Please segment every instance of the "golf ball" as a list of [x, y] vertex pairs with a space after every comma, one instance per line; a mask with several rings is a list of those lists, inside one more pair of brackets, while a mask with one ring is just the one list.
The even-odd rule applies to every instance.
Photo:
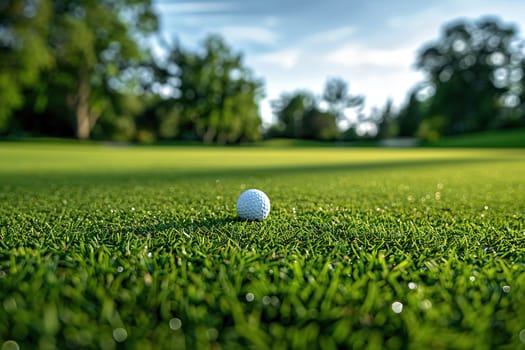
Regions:
[[238, 217], [244, 220], [255, 220], [260, 221], [268, 217], [270, 210], [270, 201], [267, 195], [263, 192], [257, 189], [248, 189], [239, 196], [236, 204]]

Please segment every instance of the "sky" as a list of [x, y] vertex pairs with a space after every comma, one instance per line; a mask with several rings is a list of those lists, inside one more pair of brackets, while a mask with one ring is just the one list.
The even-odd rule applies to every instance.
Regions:
[[410, 90], [425, 77], [413, 66], [418, 52], [424, 45], [439, 38], [443, 24], [459, 18], [473, 20], [486, 16], [495, 16], [506, 23], [512, 23], [520, 29], [525, 28], [525, 0], [429, 0], [425, 1], [409, 0], [345, 0], [215, 0], [154, 0], [156, 9], [160, 16], [162, 37], [169, 41], [176, 39], [187, 49], [197, 49], [208, 34], [221, 34], [234, 51], [243, 53], [244, 65], [253, 70], [255, 76], [264, 79], [265, 97], [261, 104], [261, 115], [266, 124], [271, 123], [273, 119], [270, 103], [282, 94], [304, 89], [321, 96], [326, 80], [335, 77], [344, 79], [349, 85], [351, 94], [363, 95], [365, 99], [365, 113], [375, 107], [381, 109], [390, 98], [397, 107], [403, 104]]

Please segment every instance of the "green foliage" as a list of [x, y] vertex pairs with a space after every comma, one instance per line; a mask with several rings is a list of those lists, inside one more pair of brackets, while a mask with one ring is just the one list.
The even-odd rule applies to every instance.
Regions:
[[419, 126], [415, 136], [422, 141], [431, 142], [437, 141], [442, 135], [442, 131], [446, 126], [446, 118], [439, 116], [434, 116], [432, 117], [428, 117], [423, 120]]
[[338, 132], [336, 121], [336, 117], [332, 114], [328, 112], [323, 112], [315, 108], [311, 108], [304, 114], [303, 118], [302, 133], [302, 137], [307, 139], [324, 140], [332, 140], [336, 139]]
[[398, 118], [402, 120], [401, 114], [396, 114], [393, 109], [393, 103], [391, 99], [389, 99], [386, 104], [379, 117], [377, 121], [378, 131], [377, 138], [381, 139], [385, 139], [397, 137], [400, 133], [400, 126], [397, 119]]
[[[261, 140], [262, 134], [258, 104], [263, 95], [263, 83], [243, 64], [242, 55], [234, 52], [217, 34], [208, 36], [199, 50], [192, 52], [178, 45], [167, 46], [169, 57], [163, 57], [161, 63], [155, 61], [146, 45], [148, 36], [158, 29], [157, 19], [152, 7], [152, 0], [79, 1], [51, 0], [6, 0], [0, 6], [0, 134], [90, 138], [151, 143], [160, 140], [199, 140], [208, 143], [227, 144]], [[444, 136], [484, 130], [525, 127], [525, 58], [517, 29], [496, 19], [486, 18], [477, 21], [460, 20], [447, 24], [438, 40], [422, 48], [417, 58], [417, 65], [426, 75], [426, 81], [411, 92], [407, 102], [396, 115], [389, 101], [383, 111], [373, 110], [367, 117], [361, 112], [365, 97], [350, 94], [347, 82], [339, 78], [328, 79], [320, 98], [307, 91], [284, 95], [272, 104], [277, 121], [267, 132], [267, 136], [328, 140], [335, 138], [353, 140], [362, 138], [355, 125], [341, 135], [336, 126], [343, 126], [348, 108], [357, 108], [361, 125], [374, 123], [378, 128], [377, 138], [414, 137], [431, 142]]]
[[[162, 79], [176, 91], [176, 96], [172, 96], [152, 107], [154, 109], [168, 107], [173, 112], [165, 117], [171, 121], [158, 120], [158, 127], [160, 131], [164, 123], [178, 123], [182, 129], [191, 130], [197, 138], [207, 143], [217, 143], [221, 144], [234, 143], [241, 141], [255, 141], [261, 138], [261, 122], [258, 110], [258, 102], [262, 96], [262, 83], [253, 76], [250, 70], [243, 65], [241, 54], [233, 53], [220, 36], [211, 35], [204, 40], [202, 53], [191, 52], [179, 46], [174, 47], [171, 51], [162, 73]], [[168, 137], [171, 135], [163, 135], [161, 130], [160, 136]], [[173, 132], [171, 136], [176, 136], [178, 132]]]
[[7, 131], [13, 110], [20, 107], [25, 103], [23, 90], [36, 83], [41, 70], [52, 66], [54, 61], [45, 39], [48, 32], [48, 26], [51, 16], [51, 7], [48, 1], [29, 2], [22, 0], [9, 0], [0, 5], [0, 127], [0, 133]]
[[416, 90], [410, 94], [408, 102], [399, 113], [397, 117], [397, 121], [399, 130], [399, 136], [406, 137], [413, 137], [416, 133], [418, 129], [420, 124], [424, 117], [423, 103], [418, 99]]
[[316, 106], [316, 100], [312, 93], [305, 91], [300, 91], [292, 94], [282, 94], [278, 100], [272, 102], [273, 113], [277, 118], [277, 123], [276, 127], [278, 132], [277, 136], [300, 138], [302, 133], [303, 125], [303, 119], [306, 112]]
[[148, 100], [147, 98], [138, 99], [136, 95], [131, 94], [114, 92], [107, 95], [111, 101], [107, 109], [105, 110], [103, 115], [94, 127], [91, 134], [92, 138], [100, 140], [111, 140], [123, 142], [132, 140], [136, 137], [137, 129], [137, 124], [136, 122], [137, 116], [142, 115], [145, 111]]
[[327, 103], [332, 114], [334, 114], [340, 120], [346, 120], [345, 111], [350, 108], [361, 108], [364, 103], [364, 97], [358, 95], [354, 96], [349, 93], [349, 87], [347, 82], [340, 78], [332, 78], [327, 80], [323, 93], [323, 100]]
[[496, 129], [522, 127], [525, 122], [524, 99], [523, 93], [525, 58], [520, 48], [523, 43], [516, 29], [495, 19], [487, 18], [476, 21], [457, 20], [446, 25], [439, 40], [422, 48], [417, 58], [417, 65], [426, 75], [426, 82], [417, 86], [410, 94], [408, 100], [395, 117], [387, 118], [379, 123], [380, 137], [394, 136], [409, 137], [417, 137], [425, 141], [433, 142], [444, 136]]
[[[78, 2], [55, 0], [43, 0], [34, 2], [11, 1], [12, 6], [22, 12], [31, 14], [26, 21], [21, 22], [22, 33], [29, 32], [32, 36], [27, 40], [21, 35], [20, 52], [14, 52], [13, 57], [23, 63], [13, 73], [22, 80], [25, 74], [31, 76], [20, 84], [26, 88], [27, 101], [20, 101], [8, 109], [9, 115], [14, 107], [22, 107], [14, 117], [14, 125], [23, 126], [28, 124], [35, 127], [41, 124], [52, 124], [47, 118], [53, 115], [63, 115], [67, 117], [60, 124], [59, 130], [75, 130], [74, 135], [80, 138], [89, 138], [92, 129], [102, 115], [111, 114], [112, 104], [111, 94], [122, 93], [133, 79], [124, 73], [144, 58], [144, 54], [138, 44], [138, 40], [156, 29], [156, 20], [150, 0], [122, 0], [107, 2], [94, 1]], [[12, 91], [21, 91], [15, 77]], [[47, 133], [46, 128], [30, 131]], [[39, 25], [45, 29], [34, 30]], [[29, 13], [26, 7], [33, 7]], [[53, 64], [45, 64], [49, 59]], [[61, 136], [73, 136], [67, 133]], [[44, 122], [37, 121], [44, 118]]]
[[[334, 140], [339, 134], [337, 122], [345, 119], [345, 111], [350, 108], [361, 108], [365, 100], [360, 96], [354, 96], [349, 94], [348, 84], [343, 80], [339, 78], [332, 78], [327, 81], [323, 95], [321, 99], [316, 98], [313, 93], [306, 91], [299, 91], [290, 94], [286, 93], [282, 94], [278, 100], [272, 101], [272, 106], [273, 112], [277, 119], [277, 123], [269, 131], [269, 135], [274, 137], [299, 138], [321, 140]], [[321, 102], [326, 102], [328, 111], [323, 111], [321, 106]]]
[[[99, 145], [71, 145], [4, 143], [0, 149], [0, 343], [4, 348], [16, 341], [20, 348], [186, 349], [203, 348], [243, 349], [365, 348], [380, 349], [425, 348], [522, 348], [525, 321], [524, 196], [525, 159], [522, 150], [387, 150], [326, 148], [114, 147]], [[259, 223], [235, 221], [235, 200], [242, 190], [251, 187], [262, 188], [273, 202], [269, 219]]]
[[519, 148], [525, 148], [525, 128], [515, 128], [517, 129], [498, 130], [494, 130], [470, 134], [458, 136], [451, 136], [442, 138], [432, 142], [426, 143], [427, 146], [438, 147], [467, 147], [471, 148], [475, 147], [496, 148], [508, 148], [512, 147]]
[[[56, 22], [55, 35], [51, 39], [57, 49], [56, 54], [61, 65], [60, 70], [71, 75], [73, 84], [66, 87], [70, 92], [66, 94], [70, 107], [75, 111], [76, 119], [76, 135], [80, 138], [89, 138], [91, 130], [100, 116], [109, 106], [110, 101], [107, 97], [112, 90], [124, 90], [126, 85], [122, 78], [123, 71], [139, 61], [143, 55], [137, 41], [139, 35], [146, 35], [156, 28], [150, 0], [120, 0], [108, 3], [95, 1], [86, 3], [82, 5], [70, 6], [66, 3], [56, 2], [55, 7]], [[128, 17], [125, 22], [123, 16]]]
[[441, 129], [434, 132], [449, 135], [498, 128], [506, 123], [503, 117], [505, 109], [515, 109], [518, 105], [511, 101], [519, 101], [517, 94], [522, 84], [522, 66], [524, 59], [516, 29], [495, 19], [488, 18], [473, 22], [461, 21], [452, 22], [446, 26], [440, 39], [436, 42], [424, 48], [420, 53], [417, 60], [418, 67], [427, 74], [427, 78], [434, 91], [428, 102], [428, 110], [424, 117], [434, 118], [437, 114], [445, 119]]

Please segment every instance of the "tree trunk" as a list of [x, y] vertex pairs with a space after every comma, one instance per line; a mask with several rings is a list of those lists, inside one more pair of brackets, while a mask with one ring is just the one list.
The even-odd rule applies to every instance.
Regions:
[[91, 90], [89, 79], [87, 73], [82, 72], [79, 78], [77, 94], [74, 105], [76, 116], [76, 135], [78, 139], [85, 140], [89, 139], [90, 135], [91, 129], [94, 123], [90, 114], [89, 103], [89, 98]]
[[208, 128], [203, 136], [203, 142], [206, 143], [212, 143], [214, 138], [216, 134], [216, 129], [212, 127], [208, 127]]

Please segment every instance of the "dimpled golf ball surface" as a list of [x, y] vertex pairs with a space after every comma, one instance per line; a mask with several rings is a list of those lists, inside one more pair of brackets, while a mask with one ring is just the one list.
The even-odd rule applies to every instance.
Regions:
[[260, 221], [264, 219], [269, 215], [270, 209], [270, 201], [266, 194], [260, 190], [254, 189], [250, 189], [243, 192], [239, 197], [237, 201], [237, 213], [239, 218], [245, 220], [253, 220]]

